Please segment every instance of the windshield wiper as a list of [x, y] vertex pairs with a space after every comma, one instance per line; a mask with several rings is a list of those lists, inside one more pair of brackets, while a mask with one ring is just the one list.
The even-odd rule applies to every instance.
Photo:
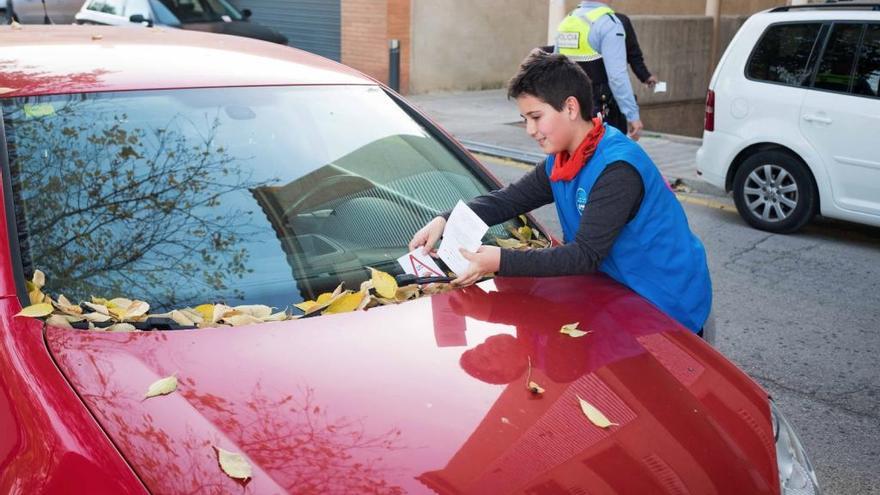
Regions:
[[[196, 329], [196, 326], [189, 326], [180, 324], [171, 318], [167, 317], [158, 317], [152, 316], [141, 322], [125, 322], [132, 325], [138, 330], [148, 331], [153, 330], [171, 330]], [[88, 321], [83, 320], [78, 322], [72, 322], [71, 326], [76, 329], [87, 330], [89, 329]], [[94, 324], [94, 326], [100, 328], [108, 328], [117, 322], [108, 321]]]
[[444, 276], [421, 277], [411, 274], [406, 273], [397, 275], [395, 277], [398, 286], [402, 286], [414, 284], [418, 284], [420, 285], [434, 283], [450, 283], [455, 278]]

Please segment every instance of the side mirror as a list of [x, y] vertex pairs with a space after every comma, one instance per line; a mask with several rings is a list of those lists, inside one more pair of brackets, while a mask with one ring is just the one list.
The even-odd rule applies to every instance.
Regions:
[[133, 23], [141, 24], [146, 23], [146, 27], [153, 27], [153, 20], [146, 18], [141, 14], [135, 14], [129, 17], [129, 21]]
[[243, 9], [241, 12], [242, 15], [244, 19], [249, 19], [252, 15], [252, 11], [249, 9]]

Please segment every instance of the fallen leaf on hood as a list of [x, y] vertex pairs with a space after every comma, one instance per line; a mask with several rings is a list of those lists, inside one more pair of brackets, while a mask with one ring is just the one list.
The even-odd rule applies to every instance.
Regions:
[[44, 317], [52, 313], [53, 309], [52, 304], [48, 303], [41, 303], [28, 306], [24, 308], [18, 313], [14, 316], [21, 316], [32, 317], [37, 318]]
[[245, 458], [240, 454], [231, 452], [215, 446], [217, 453], [219, 463], [222, 470], [231, 478], [242, 480], [246, 480], [252, 477], [252, 468]]
[[382, 297], [391, 299], [395, 297], [398, 287], [396, 280], [394, 277], [387, 273], [373, 268], [369, 268], [374, 289]]
[[113, 332], [134, 332], [138, 330], [132, 325], [128, 323], [118, 323], [110, 326], [107, 330]]
[[82, 304], [87, 307], [91, 309], [95, 312], [100, 314], [109, 316], [110, 314], [109, 310], [106, 305], [98, 303], [88, 302], [83, 302]]
[[75, 315], [81, 315], [83, 311], [80, 306], [71, 304], [69, 300], [63, 295], [59, 295], [58, 300], [54, 304], [58, 309], [64, 313]]
[[14, 20], [11, 23], [11, 28], [14, 30], [21, 30], [22, 28], [21, 24]]
[[573, 338], [577, 338], [586, 335], [592, 332], [588, 331], [583, 331], [578, 329], [579, 321], [574, 323], [566, 324], [561, 327], [560, 333], [567, 334]]
[[252, 316], [256, 318], [261, 319], [269, 317], [272, 313], [272, 308], [268, 306], [264, 305], [241, 305], [233, 307], [233, 309], [242, 313], [243, 314]]
[[103, 323], [112, 319], [111, 316], [95, 312], [90, 313], [86, 313], [81, 316], [86, 320], [95, 323]]
[[607, 428], [611, 426], [620, 426], [616, 423], [610, 422], [607, 417], [592, 405], [577, 395], [581, 409], [584, 415], [595, 425], [602, 428]]
[[403, 287], [399, 287], [396, 292], [394, 299], [398, 302], [402, 302], [411, 299], [417, 298], [419, 295], [419, 286], [415, 284], [411, 284]]
[[344, 313], [356, 310], [360, 305], [363, 299], [367, 294], [360, 292], [354, 292], [346, 291], [346, 292], [337, 297], [327, 308], [324, 312], [324, 314]]
[[262, 322], [262, 320], [248, 314], [238, 314], [224, 317], [221, 321], [224, 323], [234, 326], [240, 326], [249, 325]]
[[199, 314], [203, 321], [206, 321], [210, 323], [214, 322], [213, 318], [214, 312], [214, 304], [203, 304], [194, 308], [194, 311]]
[[45, 323], [50, 326], [64, 328], [73, 328], [70, 322], [65, 316], [53, 314], [48, 317]]
[[16, 88], [0, 87], [0, 95], [1, 95], [17, 91], [17, 89]]
[[40, 289], [36, 288], [28, 293], [29, 301], [32, 305], [41, 303], [46, 302], [46, 296]]
[[170, 376], [156, 381], [150, 385], [144, 399], [161, 395], [165, 395], [173, 392], [177, 389], [178, 382], [177, 378], [174, 374]]
[[41, 289], [45, 284], [45, 275], [42, 271], [38, 269], [34, 271], [32, 278], [32, 282], [36, 289]]

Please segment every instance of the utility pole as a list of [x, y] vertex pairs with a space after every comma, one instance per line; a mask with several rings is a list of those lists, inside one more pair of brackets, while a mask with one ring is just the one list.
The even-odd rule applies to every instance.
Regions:
[[548, 45], [555, 45], [556, 41], [557, 28], [564, 18], [566, 14], [565, 9], [565, 0], [549, 0], [547, 42]]
[[713, 73], [718, 55], [720, 31], [720, 17], [722, 0], [706, 0], [706, 10], [705, 15], [712, 18], [712, 28], [710, 50], [708, 68], [708, 76], [710, 80]]

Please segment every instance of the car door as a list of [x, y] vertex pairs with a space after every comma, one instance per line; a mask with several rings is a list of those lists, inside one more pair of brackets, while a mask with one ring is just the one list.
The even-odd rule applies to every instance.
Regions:
[[841, 209], [880, 216], [880, 157], [877, 153], [877, 130], [880, 126], [880, 33], [880, 23], [835, 22], [832, 26], [824, 49], [801, 107], [799, 126], [804, 137], [822, 158], [830, 180], [834, 204]]

